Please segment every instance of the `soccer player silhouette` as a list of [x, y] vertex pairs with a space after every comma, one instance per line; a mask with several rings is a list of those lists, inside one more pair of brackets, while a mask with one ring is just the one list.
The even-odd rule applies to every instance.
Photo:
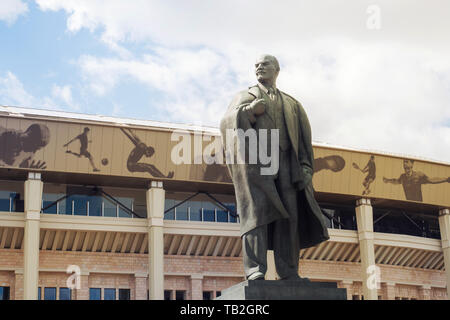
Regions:
[[97, 172], [100, 171], [95, 165], [92, 156], [87, 149], [88, 148], [88, 144], [93, 141], [88, 140], [88, 136], [87, 135], [90, 130], [88, 127], [85, 127], [82, 133], [71, 140], [64, 145], [64, 147], [68, 147], [72, 142], [78, 139], [80, 142], [80, 152], [78, 153], [73, 152], [69, 150], [66, 150], [66, 153], [72, 154], [78, 157], [84, 156], [85, 157], [89, 160], [91, 164], [94, 169], [93, 171]]

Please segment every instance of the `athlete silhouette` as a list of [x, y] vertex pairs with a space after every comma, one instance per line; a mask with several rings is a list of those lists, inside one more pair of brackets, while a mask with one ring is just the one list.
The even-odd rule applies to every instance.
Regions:
[[149, 158], [153, 155], [155, 151], [153, 147], [148, 146], [139, 139], [136, 134], [131, 131], [131, 129], [127, 129], [121, 128], [122, 132], [128, 137], [135, 146], [135, 147], [130, 153], [127, 160], [127, 167], [130, 172], [147, 172], [155, 177], [170, 178], [174, 177], [174, 172], [170, 171], [167, 176], [166, 176], [153, 165], [148, 163], [139, 162], [144, 155]]
[[414, 160], [404, 159], [403, 162], [404, 173], [398, 178], [389, 178], [383, 177], [383, 182], [387, 183], [396, 184], [396, 185], [401, 184], [403, 187], [405, 196], [407, 200], [423, 201], [422, 190], [422, 184], [429, 184], [450, 183], [450, 177], [445, 178], [433, 177], [429, 177], [425, 174], [419, 171], [413, 171]]
[[364, 180], [362, 184], [363, 184], [364, 188], [362, 195], [368, 195], [371, 191], [369, 188], [371, 183], [375, 180], [376, 176], [376, 171], [375, 158], [372, 154], [368, 162], [364, 168], [365, 169], [360, 169], [360, 168], [357, 164], [353, 162], [353, 167], [358, 170], [359, 170], [363, 173], [367, 173], [367, 175]]
[[71, 140], [64, 145], [64, 147], [68, 147], [69, 144], [78, 139], [80, 142], [80, 152], [78, 153], [73, 152], [69, 150], [66, 150], [66, 153], [72, 154], [78, 157], [84, 156], [85, 157], [89, 160], [91, 164], [94, 169], [93, 171], [97, 172], [100, 171], [95, 165], [92, 156], [87, 149], [88, 148], [88, 144], [93, 141], [88, 140], [88, 136], [87, 135], [90, 130], [88, 127], [85, 127], [82, 133]]

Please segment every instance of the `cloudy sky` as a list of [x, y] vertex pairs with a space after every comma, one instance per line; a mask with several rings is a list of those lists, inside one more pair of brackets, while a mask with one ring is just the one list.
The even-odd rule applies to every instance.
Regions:
[[0, 105], [19, 106], [212, 126], [216, 126], [235, 93], [254, 84], [253, 63], [259, 53], [271, 53], [278, 57], [282, 68], [277, 84], [280, 89], [296, 97], [304, 106], [312, 123], [314, 141], [337, 145], [404, 154], [450, 162], [450, 2], [446, 0], [421, 1], [411, 0], [349, 0], [344, 2], [332, 0], [303, 1], [297, 0], [229, 0], [225, 1], [213, 0], [0, 0]]

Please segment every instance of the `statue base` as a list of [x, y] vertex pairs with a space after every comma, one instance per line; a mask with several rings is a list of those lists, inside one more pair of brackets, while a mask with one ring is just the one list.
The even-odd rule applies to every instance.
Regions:
[[337, 284], [333, 282], [312, 282], [306, 278], [298, 280], [247, 280], [226, 289], [222, 291], [222, 295], [215, 300], [347, 300], [346, 289], [341, 288], [337, 288]]

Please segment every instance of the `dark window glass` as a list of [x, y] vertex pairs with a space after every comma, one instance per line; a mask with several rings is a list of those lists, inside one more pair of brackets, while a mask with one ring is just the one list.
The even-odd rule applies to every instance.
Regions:
[[164, 290], [164, 300], [171, 300], [171, 290]]
[[0, 287], [0, 300], [10, 300], [10, 287]]
[[220, 297], [221, 295], [221, 291], [216, 291], [216, 297]]
[[213, 210], [208, 210], [204, 209], [203, 212], [203, 221], [207, 221], [214, 222], [215, 220], [215, 211]]
[[56, 300], [56, 288], [52, 287], [48, 287], [44, 288], [44, 300]]
[[[233, 215], [230, 211], [229, 216], [229, 221], [232, 222], [236, 223], [237, 221], [237, 216], [233, 216]], [[228, 207], [231, 211], [232, 209], [234, 213], [237, 214], [236, 211], [236, 209], [235, 204], [227, 204]]]
[[51, 214], [56, 214], [57, 212], [57, 205], [55, 202], [51, 207], [47, 207], [50, 205], [55, 201], [43, 201], [42, 206], [43, 206], [43, 210], [44, 208], [46, 209], [42, 211], [44, 212], [42, 213]]
[[105, 288], [104, 291], [104, 300], [116, 300], [116, 289], [112, 288]]
[[[176, 207], [176, 220], [188, 220], [188, 212], [189, 202], [186, 202], [180, 205], [181, 206]], [[177, 203], [181, 202], [182, 201], [177, 201]]]
[[101, 196], [90, 196], [89, 199], [89, 216], [101, 216], [102, 214], [102, 204], [103, 200]]
[[16, 194], [8, 191], [0, 191], [0, 211], [11, 212], [9, 211], [14, 211], [12, 207], [11, 209], [12, 202], [12, 199], [14, 199]]
[[90, 288], [89, 291], [89, 300], [101, 300], [101, 289], [99, 288]]
[[201, 214], [202, 210], [201, 203], [200, 201], [189, 201], [190, 213], [190, 220], [193, 221], [201, 221]]
[[117, 205], [111, 201], [107, 199], [105, 199], [103, 200], [104, 204], [104, 216], [109, 217], [116, 217], [117, 215]]
[[[175, 215], [174, 214], [174, 209], [172, 209], [172, 210], [164, 214], [164, 219], [169, 220], [174, 220]], [[165, 202], [165, 210], [167, 210], [175, 205], [175, 201], [172, 199], [166, 199]]]
[[221, 210], [217, 210], [217, 222], [228, 222], [228, 213], [225, 211]]
[[59, 288], [59, 300], [71, 300], [71, 289], [69, 288]]
[[[132, 210], [133, 206], [133, 199], [129, 198], [121, 197], [116, 197], [116, 198], [121, 204], [125, 206], [129, 209]], [[124, 217], [131, 218], [132, 215], [126, 210], [121, 206], [119, 206], [119, 217]]]
[[21, 200], [19, 194], [16, 194], [15, 198], [13, 200], [13, 206], [12, 211], [15, 212], [24, 212], [24, 200]]
[[0, 199], [0, 211], [9, 212], [10, 210], [10, 200], [9, 198], [7, 199]]
[[38, 287], [38, 300], [41, 300], [41, 287]]
[[203, 300], [211, 300], [212, 296], [212, 292], [208, 291], [203, 291]]
[[87, 209], [88, 197], [83, 195], [74, 195], [70, 197], [73, 202], [74, 214], [75, 215], [87, 215]]
[[119, 289], [119, 300], [130, 300], [130, 289]]
[[177, 289], [176, 293], [175, 298], [177, 300], [185, 300], [185, 291], [179, 291]]

